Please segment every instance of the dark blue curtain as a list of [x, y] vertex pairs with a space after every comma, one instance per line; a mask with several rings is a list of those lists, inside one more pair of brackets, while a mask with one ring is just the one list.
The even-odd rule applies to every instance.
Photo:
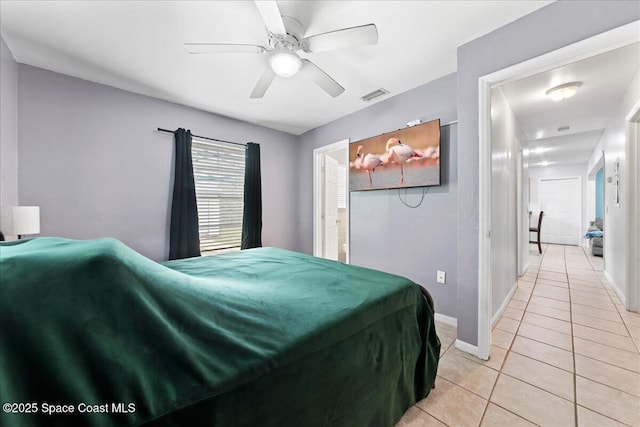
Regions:
[[262, 224], [262, 207], [261, 184], [260, 153], [260, 144], [252, 143], [247, 144], [245, 163], [244, 196], [244, 205], [242, 235], [241, 249], [246, 249], [260, 247], [262, 246], [261, 236]]
[[199, 226], [192, 158], [192, 137], [190, 131], [181, 128], [175, 131], [175, 175], [171, 211], [169, 260], [200, 256]]

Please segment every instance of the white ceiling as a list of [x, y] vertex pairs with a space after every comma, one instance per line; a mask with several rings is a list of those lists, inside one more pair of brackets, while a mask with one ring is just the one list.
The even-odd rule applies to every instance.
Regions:
[[[513, 111], [521, 131], [529, 147], [529, 163], [531, 167], [542, 166], [541, 162], [548, 162], [548, 166], [559, 166], [573, 164], [586, 164], [609, 122], [617, 111], [624, 94], [628, 89], [633, 78], [640, 71], [640, 42], [623, 47], [545, 72], [500, 86]], [[558, 85], [576, 81], [583, 82], [575, 96], [562, 101], [553, 101], [545, 94], [547, 90]], [[557, 130], [562, 126], [571, 126], [566, 132]]]
[[295, 134], [299, 134], [371, 105], [361, 100], [361, 96], [382, 87], [394, 95], [456, 71], [457, 46], [479, 37], [546, 5], [547, 1], [278, 1], [281, 13], [298, 19], [306, 29], [305, 36], [374, 22], [378, 27], [379, 41], [378, 45], [311, 54], [301, 53], [301, 57], [310, 59], [347, 89], [342, 95], [332, 98], [301, 75], [276, 79], [262, 99], [248, 99], [268, 60], [263, 55], [247, 54], [190, 55], [183, 48], [184, 42], [205, 42], [266, 44], [266, 32], [260, 15], [253, 1], [4, 1], [0, 1], [0, 33], [19, 62], [254, 123]]

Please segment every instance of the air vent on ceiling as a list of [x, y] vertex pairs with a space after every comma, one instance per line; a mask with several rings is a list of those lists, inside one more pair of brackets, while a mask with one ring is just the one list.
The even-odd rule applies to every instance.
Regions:
[[561, 126], [557, 129], [559, 132], [566, 131], [570, 129], [570, 126], [566, 125], [565, 126]]
[[389, 93], [390, 92], [382, 88], [380, 88], [372, 92], [361, 97], [362, 101], [368, 102], [374, 99]]

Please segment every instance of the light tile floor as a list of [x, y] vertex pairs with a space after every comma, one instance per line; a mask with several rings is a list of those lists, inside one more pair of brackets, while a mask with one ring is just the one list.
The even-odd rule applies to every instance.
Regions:
[[442, 347], [436, 387], [427, 398], [417, 403], [407, 411], [396, 427], [449, 426], [486, 426], [493, 427], [532, 426], [573, 427], [640, 426], [640, 314], [627, 312], [604, 280], [602, 258], [594, 257], [579, 246], [545, 245], [541, 256], [536, 249], [530, 251], [530, 266], [525, 275], [518, 280], [518, 289], [492, 332], [492, 352], [490, 361], [483, 361], [455, 348], [456, 329], [440, 323], [436, 324]]

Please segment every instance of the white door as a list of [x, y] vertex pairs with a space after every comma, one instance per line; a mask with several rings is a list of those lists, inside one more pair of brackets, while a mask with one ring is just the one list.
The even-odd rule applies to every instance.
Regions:
[[324, 258], [338, 260], [338, 161], [324, 154], [324, 225]]
[[544, 213], [541, 228], [542, 228], [541, 241], [547, 243], [575, 245], [579, 245], [579, 241], [581, 222], [581, 197], [580, 180], [577, 176], [573, 178], [555, 179], [541, 179], [539, 187], [539, 196], [540, 208]]

